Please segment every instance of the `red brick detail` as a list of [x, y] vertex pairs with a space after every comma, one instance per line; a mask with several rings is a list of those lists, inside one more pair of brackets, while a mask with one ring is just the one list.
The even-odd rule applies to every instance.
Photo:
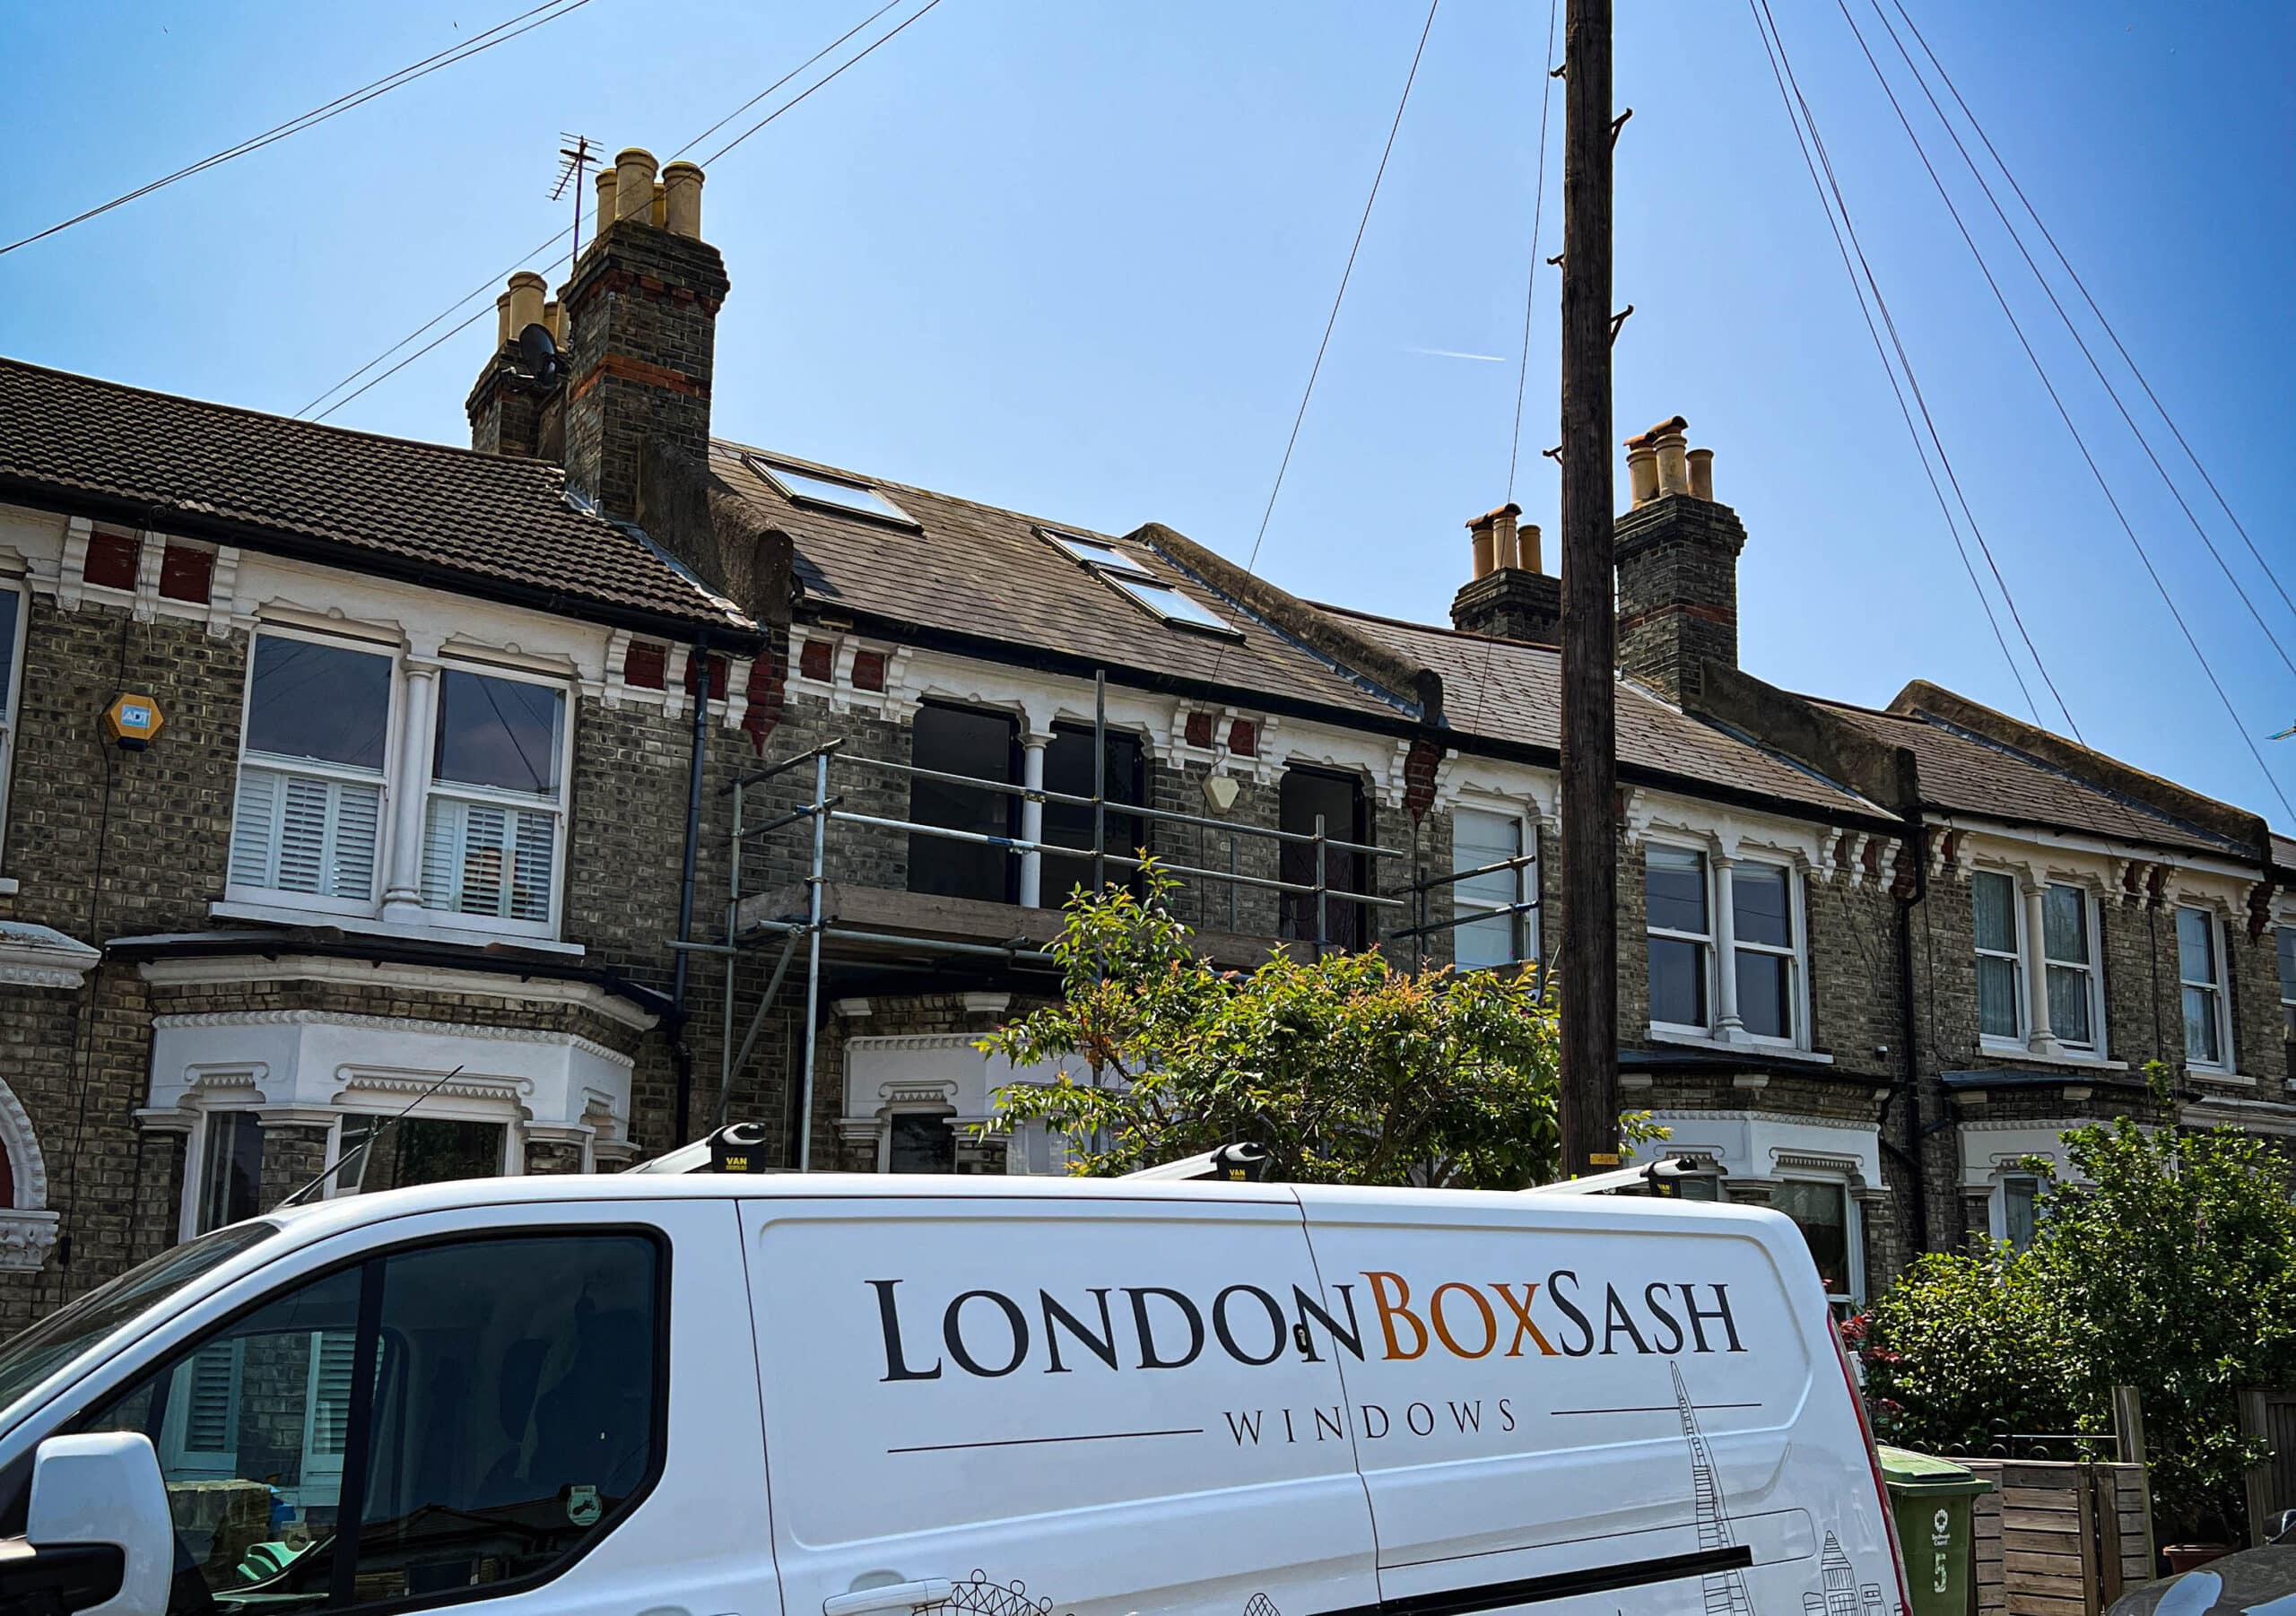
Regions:
[[140, 541], [136, 536], [97, 532], [90, 537], [83, 574], [86, 584], [131, 591], [135, 587], [140, 560]]
[[852, 682], [856, 689], [881, 692], [886, 688], [887, 659], [883, 652], [862, 650], [857, 653], [853, 665]]
[[1207, 711], [1192, 711], [1187, 716], [1185, 734], [1187, 744], [1193, 747], [1208, 749], [1213, 744], [1213, 716]]
[[1700, 603], [1669, 602], [1639, 613], [1622, 615], [1617, 628], [1622, 634], [1646, 624], [1672, 616], [1725, 625], [1735, 622], [1735, 614], [1732, 608]]
[[1238, 719], [1231, 723], [1228, 743], [1230, 753], [1240, 757], [1252, 757], [1257, 755], [1257, 725], [1250, 720]]
[[2249, 891], [2248, 903], [2248, 935], [2252, 943], [2259, 942], [2273, 922], [2272, 901], [2275, 890], [2274, 883], [2268, 881], [2256, 883]]
[[165, 548], [159, 584], [160, 595], [169, 599], [205, 604], [210, 599], [214, 557], [212, 552], [170, 543]]
[[1422, 736], [1413, 740], [1406, 754], [1404, 768], [1405, 788], [1404, 802], [1415, 824], [1422, 821], [1434, 801], [1437, 769], [1440, 759], [1440, 750]]
[[610, 352], [603, 355], [591, 370], [571, 389], [570, 399], [585, 397], [601, 380], [608, 376], [705, 400], [710, 395], [709, 384], [666, 367]]
[[801, 647], [799, 670], [801, 676], [808, 680], [827, 682], [833, 677], [833, 647], [827, 640], [809, 639]]
[[752, 664], [748, 682], [748, 703], [741, 728], [751, 736], [756, 754], [762, 756], [768, 738], [783, 717], [786, 691], [783, 656], [777, 647], [762, 651]]
[[[726, 660], [722, 655], [711, 654], [707, 657], [711, 699], [723, 699], [728, 691], [728, 667]], [[688, 694], [694, 694], [698, 689], [700, 664], [689, 656], [685, 678], [685, 689]]]
[[661, 690], [666, 687], [667, 647], [657, 643], [632, 640], [626, 650], [623, 675], [625, 684], [640, 689]]

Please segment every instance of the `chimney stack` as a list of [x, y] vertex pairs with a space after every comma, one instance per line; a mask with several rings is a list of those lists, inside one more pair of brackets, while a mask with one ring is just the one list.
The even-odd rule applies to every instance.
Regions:
[[1511, 502], [1470, 521], [1472, 578], [1457, 594], [1451, 610], [1454, 626], [1463, 630], [1551, 645], [1558, 644], [1561, 612], [1560, 581], [1541, 574], [1539, 527], [1519, 526], [1520, 508]]
[[1633, 504], [1614, 524], [1614, 561], [1617, 576], [1619, 659], [1623, 673], [1679, 703], [1694, 704], [1702, 693], [1702, 669], [1709, 663], [1737, 666], [1737, 561], [1747, 535], [1735, 511], [1713, 500], [1712, 450], [1686, 447], [1686, 421], [1678, 414], [1625, 441]]
[[523, 270], [509, 276], [506, 291], [497, 297], [497, 343], [465, 404], [475, 450], [521, 457], [556, 457], [555, 430], [562, 376], [545, 387], [526, 371], [517, 348], [517, 337], [529, 325], [543, 324], [558, 341], [556, 305], [546, 301], [547, 283], [541, 274]]
[[564, 457], [569, 485], [613, 518], [637, 522], [665, 547], [679, 548], [674, 528], [694, 518], [688, 495], [707, 479], [715, 322], [730, 285], [719, 253], [700, 237], [703, 172], [692, 163], [676, 162], [661, 174], [651, 153], [635, 146], [618, 152], [613, 171], [599, 175], [600, 209], [611, 208], [611, 227], [600, 229], [561, 292], [561, 316], [569, 328], [565, 352]]

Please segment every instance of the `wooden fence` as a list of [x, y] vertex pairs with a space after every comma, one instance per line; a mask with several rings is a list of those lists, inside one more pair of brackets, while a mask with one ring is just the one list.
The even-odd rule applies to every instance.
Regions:
[[1994, 1490], [1973, 1500], [1977, 1616], [2097, 1616], [2125, 1589], [2154, 1577], [2154, 1551], [2144, 1467], [2133, 1464], [1958, 1458], [1954, 1460], [1994, 1483]]

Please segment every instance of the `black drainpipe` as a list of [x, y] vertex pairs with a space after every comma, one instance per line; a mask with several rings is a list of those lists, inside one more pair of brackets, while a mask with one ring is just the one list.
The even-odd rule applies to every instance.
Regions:
[[[679, 942], [691, 943], [710, 690], [709, 645], [706, 636], [697, 640], [692, 653], [696, 697], [678, 925]], [[691, 1054], [687, 1038], [690, 953], [683, 949], [675, 951], [669, 1029], [675, 1076], [675, 1095], [673, 1149], [689, 1142], [693, 1075]]]
[[1914, 992], [1912, 909], [1916, 904], [1926, 901], [1927, 896], [1926, 835], [1920, 809], [1918, 804], [1907, 812], [1909, 847], [1914, 861], [1914, 888], [1910, 896], [1900, 903], [1898, 913], [1899, 964], [1907, 1148], [1909, 1166], [1913, 1177], [1911, 1203], [1916, 1255], [1930, 1249], [1924, 1155], [1925, 1131], [1922, 1121], [1917, 1050], [1917, 1018]]

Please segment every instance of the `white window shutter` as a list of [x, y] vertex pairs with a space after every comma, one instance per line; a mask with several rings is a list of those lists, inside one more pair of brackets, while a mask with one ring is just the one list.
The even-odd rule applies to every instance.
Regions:
[[281, 777], [269, 771], [249, 768], [240, 771], [230, 847], [230, 881], [235, 884], [265, 888], [273, 886]]
[[354, 1331], [338, 1330], [317, 1334], [311, 1364], [312, 1387], [310, 1421], [305, 1452], [309, 1454], [339, 1456], [345, 1451], [356, 1336]]
[[364, 900], [372, 898], [378, 850], [382, 795], [380, 787], [338, 782], [332, 785], [332, 838], [326, 874], [330, 896]]
[[230, 847], [230, 879], [235, 884], [363, 901], [373, 896], [381, 812], [381, 786], [336, 780], [254, 767], [241, 769]]
[[524, 811], [518, 814], [510, 908], [511, 916], [521, 920], [547, 921], [550, 914], [555, 850], [555, 816]]
[[426, 907], [462, 913], [535, 921], [549, 919], [555, 864], [556, 819], [551, 812], [434, 796], [428, 807], [423, 862], [423, 900]]

